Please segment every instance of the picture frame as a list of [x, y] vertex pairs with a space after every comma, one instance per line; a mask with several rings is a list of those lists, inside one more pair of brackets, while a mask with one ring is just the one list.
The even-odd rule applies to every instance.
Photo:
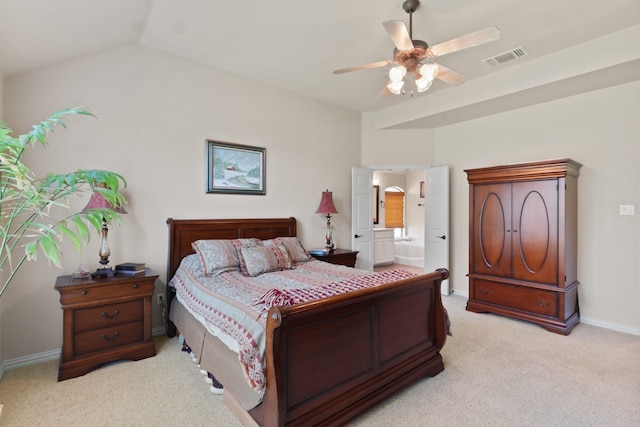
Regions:
[[374, 184], [373, 189], [373, 224], [378, 224], [379, 222], [379, 186]]
[[261, 195], [266, 195], [266, 148], [210, 140], [206, 140], [205, 148], [206, 152], [206, 193]]

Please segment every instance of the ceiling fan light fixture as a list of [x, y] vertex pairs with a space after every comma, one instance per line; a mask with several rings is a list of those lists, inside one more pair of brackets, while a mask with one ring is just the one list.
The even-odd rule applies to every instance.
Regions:
[[398, 82], [402, 82], [402, 80], [406, 74], [407, 70], [404, 66], [400, 65], [398, 66], [392, 67], [389, 72], [389, 78], [392, 82], [396, 83]]
[[425, 79], [430, 82], [434, 80], [436, 77], [438, 73], [438, 68], [437, 64], [431, 63], [427, 63], [422, 65], [419, 69], [420, 75], [421, 75], [421, 79]]
[[423, 92], [427, 90], [431, 87], [432, 83], [432, 80], [428, 80], [423, 77], [419, 79], [414, 80], [416, 81], [415, 82], [418, 92]]
[[405, 81], [402, 80], [398, 81], [391, 81], [387, 86], [390, 92], [396, 95], [400, 95], [403, 87], [404, 86], [404, 82]]

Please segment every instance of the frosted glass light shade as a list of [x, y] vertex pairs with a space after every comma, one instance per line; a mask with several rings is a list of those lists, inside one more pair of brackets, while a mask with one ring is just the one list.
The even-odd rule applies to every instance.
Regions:
[[394, 94], [399, 95], [404, 85], [404, 81], [400, 81], [396, 82], [392, 81], [387, 85], [387, 88]]
[[423, 92], [427, 90], [431, 87], [433, 81], [427, 80], [423, 77], [422, 78], [415, 80], [416, 85], [418, 92]]
[[402, 81], [402, 80], [406, 74], [407, 70], [404, 66], [397, 66], [392, 68], [391, 68], [389, 72], [389, 79], [393, 82], [398, 82]]
[[437, 75], [438, 71], [438, 66], [432, 63], [428, 63], [423, 65], [420, 67], [420, 72], [421, 78], [423, 78], [427, 80], [428, 81], [433, 81]]

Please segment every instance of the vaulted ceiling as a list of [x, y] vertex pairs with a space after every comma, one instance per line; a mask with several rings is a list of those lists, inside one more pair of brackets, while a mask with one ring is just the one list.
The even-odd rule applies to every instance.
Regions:
[[[382, 25], [383, 21], [394, 19], [409, 22], [400, 0], [246, 0], [238, 1], [204, 0], [0, 0], [0, 71], [6, 76], [112, 48], [136, 43], [164, 51], [324, 101], [362, 112], [379, 111], [413, 101], [408, 95], [379, 97], [388, 79], [386, 67], [338, 75], [332, 73], [335, 69], [392, 59], [394, 45]], [[503, 0], [423, 0], [413, 16], [413, 37], [434, 45], [494, 25], [502, 32], [499, 40], [437, 58], [438, 62], [464, 75], [467, 83], [547, 56], [590, 40], [640, 24], [640, 0], [547, 0], [525, 1]], [[484, 63], [485, 59], [519, 47], [527, 52], [526, 56], [492, 67]], [[431, 89], [417, 97], [426, 98], [451, 89], [447, 84], [437, 81]]]

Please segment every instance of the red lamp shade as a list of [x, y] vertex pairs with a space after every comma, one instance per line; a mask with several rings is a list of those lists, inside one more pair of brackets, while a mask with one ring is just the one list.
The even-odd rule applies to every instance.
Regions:
[[97, 209], [111, 209], [117, 213], [121, 213], [126, 214], [126, 210], [120, 205], [115, 207], [100, 193], [94, 192], [84, 210]]
[[322, 192], [321, 203], [315, 213], [322, 214], [334, 214], [339, 213], [335, 207], [332, 196], [332, 192], [328, 191]]

